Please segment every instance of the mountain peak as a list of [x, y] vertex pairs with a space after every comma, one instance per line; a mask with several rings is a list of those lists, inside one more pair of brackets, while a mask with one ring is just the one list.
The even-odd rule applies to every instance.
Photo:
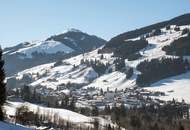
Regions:
[[65, 30], [61, 33], [75, 32], [83, 32], [79, 30], [74, 28], [69, 28]]

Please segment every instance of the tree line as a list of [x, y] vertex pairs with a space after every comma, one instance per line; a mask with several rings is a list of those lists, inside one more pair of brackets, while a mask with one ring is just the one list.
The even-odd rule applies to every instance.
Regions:
[[[102, 75], [103, 75], [110, 65], [109, 63], [105, 64], [96, 59], [94, 60], [90, 59], [92, 60], [85, 59], [87, 60], [84, 59], [81, 59], [80, 64], [86, 64], [86, 65], [91, 67], [97, 72], [99, 76]], [[103, 60], [103, 55], [101, 56], [102, 58]]]
[[138, 86], [143, 86], [150, 85], [150, 84], [160, 80], [164, 78], [166, 78], [172, 76], [178, 75], [183, 73], [190, 69], [190, 62], [189, 64], [188, 60], [184, 60], [183, 58], [162, 58], [160, 59], [151, 59], [150, 61], [146, 60], [137, 65], [137, 70], [141, 72], [142, 73], [137, 76], [136, 82]]
[[172, 101], [166, 102], [162, 105], [158, 103], [153, 102], [148, 105], [144, 105], [140, 107], [134, 107], [126, 108], [123, 103], [119, 106], [115, 105], [113, 107], [107, 106], [105, 108], [103, 113], [106, 115], [110, 115], [111, 116], [111, 120], [119, 126], [119, 128], [125, 128], [131, 130], [186, 130], [190, 129], [189, 110], [189, 106], [185, 101], [179, 102], [173, 99]]
[[162, 50], [166, 52], [167, 55], [175, 55], [179, 56], [190, 55], [190, 43], [189, 45], [190, 41], [190, 34], [187, 30], [186, 32], [187, 29], [186, 29], [181, 33], [183, 34], [187, 33], [188, 35], [186, 37], [182, 37], [176, 40], [175, 40], [169, 45], [163, 47]]

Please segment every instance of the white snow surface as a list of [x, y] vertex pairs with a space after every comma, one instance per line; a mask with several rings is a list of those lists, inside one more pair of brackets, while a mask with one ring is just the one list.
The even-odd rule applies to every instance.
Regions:
[[[92, 123], [96, 117], [88, 117], [84, 115], [64, 109], [51, 108], [34, 104], [33, 104], [26, 102], [16, 102], [8, 101], [8, 104], [4, 105], [4, 107], [6, 110], [6, 114], [9, 115], [15, 115], [16, 109], [18, 107], [22, 105], [24, 105], [28, 106], [29, 110], [35, 112], [39, 111], [39, 114], [52, 116], [52, 120], [55, 114], [56, 115], [60, 118], [65, 120], [76, 124], [80, 124], [92, 127]], [[105, 126], [109, 124], [111, 124], [113, 126], [117, 126], [110, 121], [112, 120], [107, 120], [100, 117], [98, 117], [99, 122], [100, 120], [100, 125], [104, 127]], [[4, 129], [7, 130], [17, 130], [15, 126], [15, 129]], [[29, 130], [24, 128], [20, 130]], [[1, 121], [0, 123], [0, 128], [1, 126]], [[12, 128], [11, 126], [10, 128]], [[4, 130], [3, 128], [2, 130]], [[1, 130], [1, 127], [0, 129]]]
[[71, 122], [78, 123], [83, 123], [87, 122], [88, 123], [92, 121], [93, 121], [93, 119], [89, 117], [79, 114], [75, 112], [69, 111], [71, 110], [62, 109], [52, 108], [41, 106], [34, 104], [33, 104], [26, 102], [9, 102], [11, 101], [7, 102], [10, 104], [4, 106], [6, 110], [6, 114], [9, 115], [15, 115], [16, 109], [18, 107], [22, 105], [24, 105], [28, 106], [29, 110], [35, 112], [36, 112], [38, 109], [40, 114], [51, 114], [53, 118], [54, 113], [55, 114], [61, 118]]
[[83, 31], [73, 28], [69, 28], [65, 30], [61, 33], [75, 32], [81, 32]]
[[[95, 72], [93, 68], [85, 65], [80, 65], [80, 63], [81, 59], [85, 58], [86, 59], [90, 59], [94, 60], [96, 59], [100, 59], [101, 55], [102, 54], [97, 54], [97, 50], [96, 50], [89, 53], [83, 54], [77, 56], [63, 61], [64, 62], [63, 65], [58, 66], [54, 67], [54, 65], [55, 63], [46, 64], [27, 69], [23, 71], [18, 73], [16, 77], [17, 79], [21, 79], [23, 76], [24, 75], [31, 75], [34, 81], [29, 85], [35, 86], [39, 85], [47, 87], [47, 88], [56, 89], [58, 85], [65, 84], [69, 83], [67, 82], [74, 83], [79, 83], [77, 84], [88, 83], [92, 80], [98, 78], [98, 76], [97, 72]], [[112, 54], [106, 54], [104, 55], [105, 59], [102, 60], [103, 63], [112, 62], [113, 59], [111, 57]], [[124, 74], [120, 74], [121, 78]], [[40, 77], [37, 76], [41, 75], [40, 76]], [[78, 67], [73, 67], [76, 66]]]
[[37, 42], [32, 43], [32, 45], [26, 48], [19, 49], [18, 51], [11, 53], [12, 54], [18, 53], [23, 54], [21, 57], [22, 58], [32, 58], [32, 53], [36, 53], [35, 52], [43, 54], [55, 54], [59, 52], [69, 53], [75, 50], [73, 50], [73, 49], [60, 42], [51, 40], [47, 41], [43, 41]]
[[165, 92], [166, 94], [166, 96], [155, 97], [155, 98], [159, 98], [163, 100], [172, 100], [173, 98], [179, 100], [177, 101], [182, 101], [183, 98], [186, 102], [190, 103], [190, 93], [189, 95], [190, 89], [190, 72], [188, 72], [177, 76], [170, 77], [159, 81], [151, 85], [150, 87], [146, 87], [145, 89], [152, 91], [158, 91]]

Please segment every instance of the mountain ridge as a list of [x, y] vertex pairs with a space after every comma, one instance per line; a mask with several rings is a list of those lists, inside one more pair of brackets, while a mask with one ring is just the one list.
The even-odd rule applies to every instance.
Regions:
[[[83, 32], [76, 29], [71, 29], [63, 33], [56, 35], [50, 37], [43, 41], [27, 42], [21, 43], [12, 47], [5, 48], [4, 51], [5, 69], [6, 72], [9, 76], [14, 74], [22, 70], [38, 65], [46, 63], [48, 63], [73, 56], [79, 54], [90, 51], [103, 45], [106, 41], [98, 37], [84, 33]], [[58, 36], [63, 40], [55, 39], [54, 41], [54, 37], [56, 37]], [[12, 64], [16, 64], [13, 68]]]

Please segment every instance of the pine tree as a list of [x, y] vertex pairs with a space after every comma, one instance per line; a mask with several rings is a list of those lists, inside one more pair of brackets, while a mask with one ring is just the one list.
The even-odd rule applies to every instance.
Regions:
[[69, 97], [67, 95], [62, 99], [61, 104], [61, 108], [65, 108], [68, 109], [69, 103]]
[[29, 86], [25, 85], [24, 86], [21, 92], [21, 97], [22, 95], [23, 100], [27, 101], [31, 101], [31, 92]]
[[91, 113], [92, 113], [92, 116], [98, 116], [99, 114], [98, 108], [95, 106], [94, 106]]
[[103, 89], [101, 87], [100, 92], [101, 93], [99, 94], [104, 95]]
[[102, 54], [100, 58], [100, 59], [104, 59], [104, 55]]
[[110, 123], [107, 127], [107, 130], [112, 130]]
[[4, 61], [2, 59], [2, 50], [0, 47], [0, 120], [3, 120], [4, 119], [3, 108], [2, 107], [5, 102], [6, 98], [6, 84], [4, 83], [5, 75], [3, 67], [4, 63]]
[[59, 108], [59, 101], [57, 99], [55, 102], [55, 106], [53, 107], [58, 108]]
[[36, 90], [35, 87], [32, 95], [32, 100], [33, 102], [37, 102]]
[[105, 112], [105, 114], [110, 114], [111, 112], [110, 106], [108, 105], [106, 105], [104, 110]]
[[95, 119], [93, 123], [94, 127], [94, 130], [98, 130], [99, 128], [99, 120], [97, 119]]
[[180, 122], [178, 129], [179, 130], [184, 130], [184, 125], [183, 127], [181, 123]]
[[120, 107], [120, 112], [123, 117], [127, 116], [126, 115], [126, 109], [124, 104], [122, 103]]
[[75, 109], [75, 98], [73, 96], [70, 103], [70, 110], [74, 111]]
[[16, 88], [15, 96], [18, 98], [20, 94], [19, 90], [20, 89]]

